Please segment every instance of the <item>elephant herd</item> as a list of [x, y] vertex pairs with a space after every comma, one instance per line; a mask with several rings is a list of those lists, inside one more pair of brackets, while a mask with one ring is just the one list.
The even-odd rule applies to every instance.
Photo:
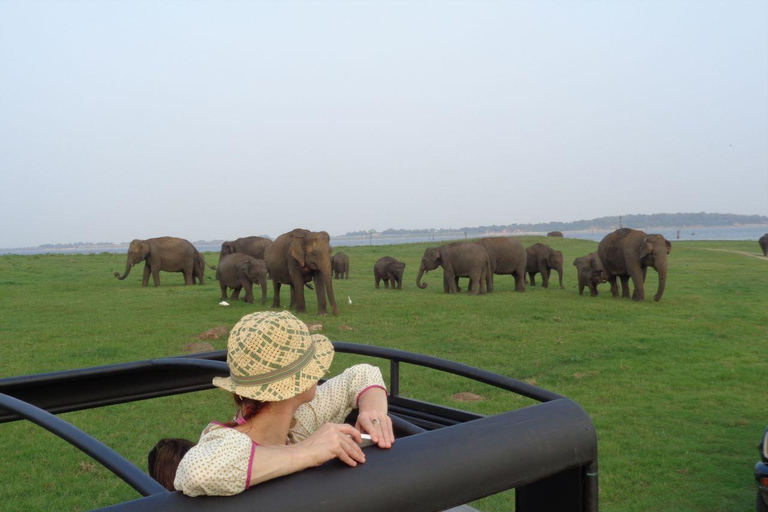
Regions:
[[[329, 305], [333, 315], [339, 314], [331, 279], [349, 279], [349, 257], [343, 253], [332, 254], [328, 232], [314, 232], [303, 229], [295, 229], [278, 237], [273, 241], [256, 235], [222, 243], [218, 267], [211, 266], [189, 241], [174, 236], [131, 241], [124, 273], [114, 272], [114, 276], [121, 280], [126, 278], [134, 265], [144, 262], [142, 287], [148, 286], [150, 274], [156, 287], [160, 284], [159, 272], [182, 272], [186, 285], [204, 283], [204, 270], [206, 266], [214, 270], [221, 289], [221, 300], [227, 299], [227, 288], [232, 290], [231, 300], [238, 300], [241, 289], [245, 289], [245, 301], [253, 303], [253, 283], [261, 286], [261, 303], [266, 304], [267, 279], [272, 279], [274, 294], [272, 307], [280, 308], [280, 290], [283, 284], [290, 286], [290, 308], [300, 313], [306, 312], [305, 287], [314, 288], [318, 303], [318, 314], [327, 315]], [[542, 286], [548, 287], [552, 269], [559, 273], [559, 286], [563, 288], [563, 254], [544, 244], [537, 243], [525, 249], [518, 239], [503, 237], [490, 237], [471, 242], [455, 242], [425, 249], [416, 280], [417, 288], [424, 289], [428, 284], [422, 281], [425, 273], [443, 267], [443, 288], [446, 293], [458, 293], [460, 277], [469, 278], [468, 292], [473, 295], [493, 292], [493, 275], [511, 275], [515, 283], [515, 291], [524, 293], [528, 274], [528, 284], [535, 285], [535, 274], [541, 274]], [[573, 264], [577, 267], [579, 294], [587, 286], [592, 296], [597, 295], [597, 284], [610, 282], [612, 295], [619, 298], [619, 281], [622, 297], [630, 297], [629, 280], [633, 283], [632, 299], [644, 300], [644, 284], [648, 266], [654, 268], [659, 274], [659, 285], [654, 300], [660, 300], [666, 284], [667, 260], [672, 245], [662, 236], [624, 228], [607, 235], [600, 243], [597, 252], [576, 259]], [[386, 288], [401, 289], [405, 264], [392, 257], [379, 258], [374, 267], [375, 286], [379, 289], [381, 280]], [[761, 239], [761, 246], [768, 246], [768, 234]]]
[[[417, 278], [417, 286], [424, 289], [427, 285], [421, 281], [424, 274], [442, 265], [444, 274], [443, 284], [445, 293], [457, 293], [460, 276], [469, 278], [469, 294], [479, 294], [493, 291], [493, 275], [512, 275], [515, 281], [515, 291], [525, 292], [525, 273], [530, 285], [535, 285], [535, 275], [540, 272], [543, 287], [548, 287], [551, 271], [556, 270], [559, 275], [559, 286], [563, 289], [563, 254], [544, 244], [538, 243], [524, 249], [520, 241], [510, 238], [482, 238], [475, 242], [456, 242], [425, 250]], [[577, 268], [579, 295], [587, 286], [592, 296], [598, 295], [597, 284], [610, 282], [612, 297], [630, 297], [629, 279], [633, 286], [632, 298], [639, 301], [645, 300], [644, 285], [648, 267], [652, 268], [658, 272], [658, 288], [653, 300], [659, 301], [665, 291], [667, 272], [667, 256], [671, 250], [671, 243], [660, 234], [647, 234], [642, 231], [626, 228], [622, 228], [609, 234], [599, 243], [598, 251], [575, 259], [573, 265]], [[768, 247], [768, 235], [765, 242]]]

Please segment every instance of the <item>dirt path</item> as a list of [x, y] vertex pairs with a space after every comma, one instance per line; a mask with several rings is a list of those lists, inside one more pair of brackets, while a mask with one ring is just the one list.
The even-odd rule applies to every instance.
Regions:
[[738, 254], [755, 258], [765, 261], [768, 261], [768, 257], [765, 257], [757, 253], [753, 253], [744, 251], [737, 251], [733, 250], [719, 249], [706, 248], [702, 250], [713, 251], [724, 252]]

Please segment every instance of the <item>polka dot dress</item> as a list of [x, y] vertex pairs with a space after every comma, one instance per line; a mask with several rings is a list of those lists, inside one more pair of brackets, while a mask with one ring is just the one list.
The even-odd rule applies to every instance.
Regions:
[[[213, 495], [233, 495], [244, 491], [250, 484], [251, 467], [258, 463], [255, 443], [245, 434], [217, 423], [211, 423], [204, 430], [197, 445], [187, 452], [177, 470], [174, 486], [188, 496]], [[371, 387], [386, 389], [380, 370], [374, 366], [362, 364], [348, 368], [340, 375], [329, 380], [317, 388], [315, 398], [310, 402], [299, 407], [294, 416], [294, 423], [288, 435], [287, 444], [294, 444], [304, 440], [327, 422], [341, 423], [357, 404], [358, 396]]]

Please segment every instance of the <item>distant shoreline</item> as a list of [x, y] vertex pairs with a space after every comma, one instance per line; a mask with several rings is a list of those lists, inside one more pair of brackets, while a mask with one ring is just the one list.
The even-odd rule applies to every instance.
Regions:
[[[343, 235], [331, 237], [331, 246], [366, 245], [393, 245], [410, 243], [443, 242], [486, 237], [511, 236], [546, 236], [547, 232], [508, 230], [473, 233], [457, 230], [431, 233], [405, 234], [395, 234], [371, 233], [363, 235]], [[651, 227], [637, 228], [649, 233], [660, 233], [671, 241], [700, 240], [756, 240], [768, 231], [768, 224], [744, 224], [724, 226], [687, 226], [678, 228], [662, 227]], [[126, 253], [130, 243], [85, 243], [83, 244], [47, 244], [35, 247], [11, 248], [0, 249], [0, 255], [13, 254], [23, 255], [44, 254], [86, 254], [107, 252], [112, 253]], [[585, 230], [571, 231], [562, 231], [566, 238], [576, 238], [597, 241], [617, 228], [605, 229], [594, 228]], [[200, 252], [218, 252], [223, 240], [204, 241], [200, 240], [192, 242]]]

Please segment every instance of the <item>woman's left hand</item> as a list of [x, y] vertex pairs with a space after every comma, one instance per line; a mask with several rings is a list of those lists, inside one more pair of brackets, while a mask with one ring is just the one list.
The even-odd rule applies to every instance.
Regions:
[[371, 435], [371, 441], [381, 448], [390, 448], [395, 440], [392, 424], [391, 420], [387, 414], [387, 396], [385, 390], [378, 388], [372, 388], [367, 390], [359, 397], [358, 404], [359, 413], [355, 427], [361, 432], [365, 432]]

